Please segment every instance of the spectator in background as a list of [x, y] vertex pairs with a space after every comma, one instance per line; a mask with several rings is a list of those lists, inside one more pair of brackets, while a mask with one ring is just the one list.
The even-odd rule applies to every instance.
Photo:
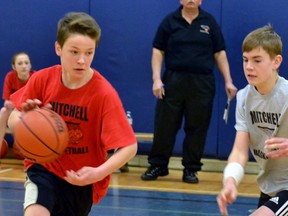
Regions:
[[[1, 109], [0, 118], [3, 123], [0, 127], [1, 128], [0, 137], [0, 148], [1, 150], [2, 143], [5, 136], [6, 130], [6, 124], [3, 122], [7, 122], [9, 116], [11, 111], [12, 111], [13, 105], [10, 100], [10, 95], [17, 91], [19, 89], [26, 85], [29, 79], [35, 72], [36, 71], [32, 70], [31, 60], [28, 54], [24, 52], [19, 52], [15, 54], [14, 54], [12, 58], [12, 70], [8, 72], [5, 78], [3, 88], [3, 93], [2, 98], [4, 101], [4, 107]], [[13, 145], [13, 150], [15, 158], [21, 159], [22, 157], [18, 152]]]
[[[148, 158], [148, 161], [151, 165], [145, 173], [141, 176], [142, 180], [156, 180], [158, 176], [165, 176], [169, 174], [168, 165], [175, 143], [177, 133], [181, 126], [183, 116], [185, 121], [184, 125], [185, 137], [183, 143], [183, 156], [182, 165], [184, 166], [183, 181], [187, 183], [198, 183], [198, 178], [195, 173], [201, 170], [202, 165], [201, 160], [203, 154], [206, 137], [212, 113], [214, 94], [215, 96], [215, 80], [213, 72], [215, 61], [224, 79], [227, 96], [231, 99], [235, 97], [237, 90], [232, 81], [228, 62], [225, 50], [225, 44], [221, 30], [214, 18], [200, 7], [202, 0], [180, 0], [181, 6], [174, 12], [165, 17], [159, 27], [153, 42], [152, 62], [153, 80], [153, 94], [158, 99], [155, 112], [154, 135], [153, 146]], [[161, 78], [162, 61], [165, 61], [165, 72]]]
[[10, 95], [12, 94], [19, 89], [26, 85], [27, 82], [31, 76], [32, 75], [36, 72], [32, 70], [31, 60], [28, 54], [24, 52], [17, 52], [12, 58], [12, 70], [8, 72], [5, 78], [4, 83], [2, 99], [4, 100], [4, 106], [11, 103], [10, 100]]

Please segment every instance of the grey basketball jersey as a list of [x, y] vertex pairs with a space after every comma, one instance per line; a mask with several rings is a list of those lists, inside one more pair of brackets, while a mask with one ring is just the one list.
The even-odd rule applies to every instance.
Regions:
[[284, 190], [288, 190], [288, 158], [274, 159], [269, 159], [265, 156], [266, 150], [264, 148], [266, 139], [275, 136], [288, 138], [288, 81], [281, 77], [280, 76], [272, 91], [262, 96], [253, 86], [248, 85], [237, 93], [236, 118], [236, 123], [235, 127], [237, 131], [244, 131], [249, 133], [250, 137], [250, 149], [255, 159], [259, 165], [260, 169], [257, 179], [260, 189], [264, 193], [273, 196], [278, 192]]

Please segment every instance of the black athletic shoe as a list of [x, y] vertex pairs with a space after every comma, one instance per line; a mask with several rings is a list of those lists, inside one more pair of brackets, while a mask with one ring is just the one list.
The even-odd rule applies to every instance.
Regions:
[[196, 177], [196, 172], [185, 169], [184, 168], [183, 175], [183, 181], [187, 183], [198, 183], [199, 181], [197, 175]]
[[155, 180], [160, 176], [165, 176], [169, 174], [168, 168], [159, 167], [155, 166], [150, 166], [147, 170], [141, 177], [142, 180]]

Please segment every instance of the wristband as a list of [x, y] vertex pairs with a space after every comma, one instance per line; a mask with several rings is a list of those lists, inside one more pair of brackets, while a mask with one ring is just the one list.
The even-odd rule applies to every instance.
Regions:
[[244, 175], [244, 169], [239, 163], [235, 162], [232, 162], [228, 164], [227, 165], [224, 170], [224, 174], [223, 183], [224, 184], [227, 179], [227, 178], [231, 177], [235, 179], [236, 183], [237, 186], [241, 181]]

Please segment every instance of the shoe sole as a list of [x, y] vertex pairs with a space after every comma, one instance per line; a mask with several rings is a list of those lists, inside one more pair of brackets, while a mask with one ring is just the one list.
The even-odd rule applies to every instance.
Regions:
[[141, 176], [141, 179], [145, 181], [150, 181], [157, 180], [157, 179], [159, 176], [162, 177], [169, 175], [169, 172], [164, 174], [158, 175], [158, 176], [154, 178], [152, 177], [148, 177], [144, 175]]
[[199, 183], [199, 180], [192, 181], [188, 181], [183, 179], [183, 182], [192, 184], [196, 184]]

